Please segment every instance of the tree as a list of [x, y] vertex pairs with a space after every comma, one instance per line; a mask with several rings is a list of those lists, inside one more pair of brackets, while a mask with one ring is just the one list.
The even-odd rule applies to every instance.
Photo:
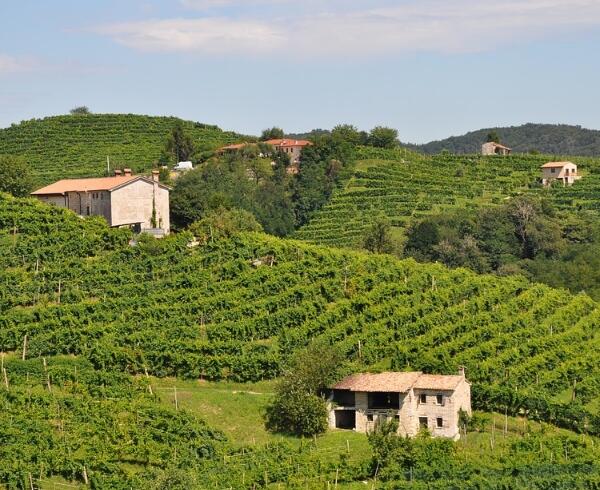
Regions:
[[391, 233], [392, 229], [391, 225], [388, 219], [384, 217], [378, 217], [375, 221], [367, 230], [365, 234], [363, 244], [364, 248], [374, 253], [392, 253], [396, 247]]
[[173, 156], [175, 163], [182, 161], [186, 161], [190, 160], [195, 150], [193, 139], [185, 133], [182, 121], [178, 120], [174, 125], [167, 140], [166, 147], [166, 151]]
[[331, 386], [339, 377], [344, 370], [343, 357], [332, 345], [317, 342], [313, 342], [304, 350], [296, 354], [292, 360], [289, 368], [281, 379], [276, 388], [273, 400], [267, 407], [266, 412], [265, 424], [268, 430], [275, 432], [307, 436], [323, 433], [327, 428], [327, 408], [325, 400], [321, 395], [322, 390]]
[[6, 192], [18, 197], [23, 197], [28, 195], [32, 190], [34, 185], [34, 181], [29, 168], [25, 160], [21, 157], [6, 155], [0, 155], [0, 192]]
[[268, 129], [263, 130], [262, 134], [260, 138], [261, 141], [265, 141], [273, 139], [283, 139], [285, 135], [283, 129], [277, 127], [273, 127]]
[[352, 145], [363, 145], [367, 143], [368, 139], [368, 135], [365, 131], [360, 131], [354, 126], [350, 124], [341, 124], [336, 126], [335, 126], [331, 132], [331, 136], [334, 141], [346, 142]]
[[79, 106], [70, 110], [70, 114], [73, 115], [87, 115], [91, 114], [91, 112], [87, 106]]
[[496, 131], [494, 130], [493, 130], [489, 132], [487, 136], [487, 142], [501, 143], [500, 142], [500, 138]]
[[207, 213], [204, 218], [190, 225], [189, 231], [197, 237], [201, 243], [204, 243], [221, 238], [226, 238], [240, 232], [258, 232], [262, 231], [262, 227], [251, 213], [242, 209], [232, 209], [218, 208]]
[[368, 142], [371, 146], [383, 148], [395, 148], [398, 144], [398, 131], [392, 128], [380, 126], [377, 126], [371, 130], [369, 135]]

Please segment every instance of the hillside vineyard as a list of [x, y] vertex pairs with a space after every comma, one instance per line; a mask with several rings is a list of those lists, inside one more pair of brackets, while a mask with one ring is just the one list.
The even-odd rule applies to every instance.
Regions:
[[[141, 242], [137, 247], [130, 247], [122, 230], [110, 230], [98, 220], [83, 221], [69, 213], [34, 202], [3, 196], [0, 200], [0, 266], [0, 352], [20, 351], [27, 335], [27, 355], [33, 357], [72, 353], [90, 361], [95, 368], [156, 375], [218, 380], [253, 381], [279, 376], [289, 356], [315, 338], [334, 343], [360, 368], [381, 365], [428, 372], [453, 373], [459, 365], [465, 365], [476, 394], [473, 407], [515, 412], [526, 408], [536, 417], [551, 420], [577, 430], [599, 431], [599, 420], [585, 408], [597, 406], [600, 381], [600, 367], [596, 359], [600, 348], [600, 308], [584, 294], [574, 295], [516, 277], [480, 276], [462, 269], [451, 270], [436, 264], [422, 265], [410, 260], [324, 248], [300, 242], [281, 240], [259, 234], [248, 234], [190, 249], [191, 236], [186, 232], [162, 241]], [[576, 397], [579, 416], [563, 414], [561, 402]], [[63, 229], [59, 240], [49, 231]]]
[[600, 159], [578, 158], [580, 173], [584, 176], [574, 186], [543, 188], [539, 182], [541, 178], [540, 166], [555, 157], [522, 155], [506, 157], [458, 156], [442, 155], [428, 157], [405, 150], [387, 150], [363, 147], [359, 152], [359, 160], [353, 173], [334, 193], [330, 201], [313, 218], [308, 224], [296, 232], [294, 237], [326, 245], [352, 247], [360, 246], [366, 229], [376, 216], [383, 215], [390, 219], [391, 224], [402, 229], [413, 219], [456, 207], [476, 208], [487, 205], [497, 205], [503, 203], [506, 199], [520, 194], [543, 196], [548, 199], [559, 209], [571, 209], [600, 214]]
[[[104, 114], [89, 114], [50, 117], [22, 122], [0, 130], [0, 154], [25, 156], [39, 187], [64, 178], [90, 177], [106, 175], [108, 156], [113, 168], [130, 168], [136, 173], [148, 172], [159, 158], [165, 146], [166, 138], [178, 119], [173, 117], [156, 117], [136, 115]], [[225, 132], [215, 126], [187, 121], [183, 121], [184, 130], [196, 141], [209, 148], [215, 148], [236, 141], [241, 136], [231, 132]]]

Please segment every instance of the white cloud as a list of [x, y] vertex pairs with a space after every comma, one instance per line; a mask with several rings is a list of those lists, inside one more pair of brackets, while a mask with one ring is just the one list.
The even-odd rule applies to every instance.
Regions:
[[0, 53], [0, 75], [12, 74], [31, 71], [36, 68], [36, 63], [33, 59], [27, 58], [18, 58], [7, 55]]
[[207, 54], [220, 54], [233, 52], [258, 53], [269, 51], [279, 46], [286, 41], [285, 35], [277, 26], [250, 20], [234, 20], [223, 18], [206, 18], [204, 19], [180, 19], [149, 21], [117, 24], [98, 28], [98, 32], [109, 35], [121, 44], [143, 51], [176, 51], [199, 52]]
[[[387, 7], [376, 0], [368, 4], [378, 3], [380, 7], [348, 9], [342, 10], [336, 0], [322, 0], [320, 9], [310, 14], [282, 17], [265, 16], [259, 20], [248, 18], [206, 17], [195, 19], [175, 19], [132, 22], [100, 27], [96, 30], [129, 47], [147, 51], [184, 51], [205, 54], [233, 54], [294, 52], [299, 57], [342, 56], [347, 57], [414, 52], [465, 52], [484, 51], [504, 44], [563, 35], [600, 26], [600, 0], [406, 0], [395, 6]], [[227, 3], [240, 3], [239, 0], [180, 0], [190, 5], [223, 5]], [[261, 0], [274, 2], [283, 0]]]

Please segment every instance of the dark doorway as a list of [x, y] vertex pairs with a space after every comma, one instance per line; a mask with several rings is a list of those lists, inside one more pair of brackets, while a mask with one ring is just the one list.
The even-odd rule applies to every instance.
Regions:
[[356, 414], [355, 410], [335, 410], [335, 424], [336, 428], [343, 429], [354, 429], [356, 424], [355, 420], [356, 418]]
[[427, 429], [428, 427], [428, 418], [426, 417], [419, 417], [419, 424], [421, 429]]

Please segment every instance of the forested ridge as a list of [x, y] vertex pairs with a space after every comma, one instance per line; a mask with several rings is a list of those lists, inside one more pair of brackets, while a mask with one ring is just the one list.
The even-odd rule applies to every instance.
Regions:
[[456, 136], [420, 145], [406, 145], [410, 148], [428, 154], [437, 154], [446, 151], [456, 154], [473, 154], [480, 153], [482, 143], [486, 142], [489, 133], [495, 132], [504, 144], [512, 148], [514, 152], [523, 153], [533, 152], [552, 155], [575, 155], [595, 157], [600, 156], [600, 131], [579, 126], [560, 124], [536, 124], [531, 123], [518, 126], [481, 129], [461, 136]]

